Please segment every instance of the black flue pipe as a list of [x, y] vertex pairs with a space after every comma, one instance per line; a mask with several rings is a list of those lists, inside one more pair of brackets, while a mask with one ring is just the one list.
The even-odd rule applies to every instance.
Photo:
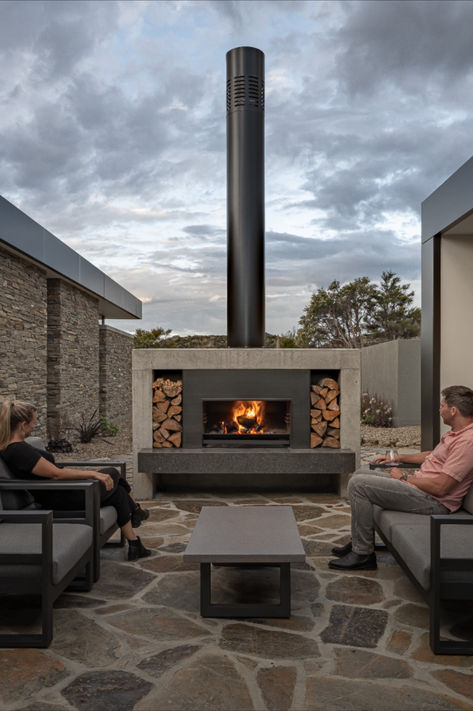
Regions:
[[264, 243], [264, 52], [252, 47], [237, 47], [226, 53], [227, 79], [227, 342], [229, 347], [263, 347], [265, 330]]

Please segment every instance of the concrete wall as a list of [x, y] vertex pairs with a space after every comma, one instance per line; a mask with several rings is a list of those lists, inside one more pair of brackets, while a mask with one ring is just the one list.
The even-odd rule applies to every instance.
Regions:
[[132, 401], [131, 384], [133, 336], [129, 334], [109, 326], [101, 325], [99, 330], [100, 346], [100, 413], [119, 426], [120, 431], [131, 431], [132, 423]]
[[46, 413], [47, 367], [46, 363], [47, 341], [46, 317], [47, 311], [47, 283], [45, 271], [0, 247], [0, 399], [19, 399], [33, 402], [38, 407], [38, 425], [37, 432], [39, 436], [46, 437]]
[[398, 426], [420, 425], [421, 398], [420, 339], [397, 340], [366, 347], [361, 350], [361, 392], [367, 392], [371, 395], [377, 395], [390, 404], [393, 409], [393, 426]]

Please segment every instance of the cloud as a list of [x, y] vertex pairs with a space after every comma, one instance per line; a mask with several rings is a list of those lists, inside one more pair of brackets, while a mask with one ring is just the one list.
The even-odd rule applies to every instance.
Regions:
[[4, 196], [145, 301], [143, 327], [161, 325], [176, 331], [225, 332], [226, 256], [225, 53], [234, 46], [259, 46], [266, 55], [266, 277], [268, 330], [287, 330], [295, 325], [313, 290], [336, 278], [343, 282], [364, 275], [377, 280], [384, 269], [391, 269], [418, 287], [420, 276], [420, 203], [469, 157], [473, 122], [469, 98], [473, 90], [470, 30], [473, 18], [472, 2], [271, 2], [267, 1], [217, 2], [47, 2], [0, 2], [0, 58], [3, 64], [0, 91], [0, 163]]

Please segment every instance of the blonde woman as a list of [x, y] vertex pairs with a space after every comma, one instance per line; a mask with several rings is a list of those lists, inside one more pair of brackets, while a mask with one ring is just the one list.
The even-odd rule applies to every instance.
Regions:
[[[151, 555], [151, 551], [145, 548], [133, 529], [139, 526], [142, 520], [148, 518], [149, 512], [141, 507], [132, 499], [130, 487], [115, 468], [109, 467], [96, 471], [77, 470], [57, 467], [51, 453], [36, 448], [24, 441], [32, 434], [37, 420], [37, 413], [34, 404], [17, 400], [6, 400], [0, 406], [0, 455], [14, 476], [20, 479], [33, 479], [72, 480], [95, 479], [100, 482], [101, 496], [101, 503], [113, 506], [117, 512], [117, 522], [128, 543], [128, 560], [134, 560]], [[49, 502], [53, 501], [53, 508], [61, 508], [62, 493], [56, 491], [54, 497], [48, 493]], [[36, 491], [35, 498], [41, 502], [41, 497]], [[69, 506], [72, 501], [68, 499]]]

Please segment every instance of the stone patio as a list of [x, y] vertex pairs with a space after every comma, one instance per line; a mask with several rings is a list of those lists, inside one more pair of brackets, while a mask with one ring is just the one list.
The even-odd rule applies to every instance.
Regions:
[[[331, 545], [348, 540], [351, 513], [345, 502], [330, 494], [286, 495], [221, 495], [172, 494], [148, 503], [152, 515], [139, 531], [146, 545], [154, 549], [153, 557], [134, 563], [125, 562], [125, 549], [104, 549], [101, 579], [89, 594], [62, 594], [55, 606], [55, 635], [49, 650], [0, 650], [0, 709], [30, 711], [161, 711], [165, 709], [179, 711], [320, 710], [400, 711], [406, 709], [473, 709], [473, 657], [433, 656], [428, 645], [428, 609], [388, 552], [378, 554], [379, 570], [344, 574], [327, 569]], [[182, 554], [202, 505], [256, 505], [290, 504], [293, 508], [307, 554], [307, 563], [292, 568], [292, 617], [286, 620], [254, 619], [250, 620], [202, 619], [199, 613], [199, 566], [182, 562]], [[236, 569], [221, 567], [213, 569], [214, 597], [227, 599], [238, 583], [247, 600], [270, 596], [276, 587], [277, 569]], [[473, 632], [473, 607], [446, 611], [446, 628], [458, 634]]]

